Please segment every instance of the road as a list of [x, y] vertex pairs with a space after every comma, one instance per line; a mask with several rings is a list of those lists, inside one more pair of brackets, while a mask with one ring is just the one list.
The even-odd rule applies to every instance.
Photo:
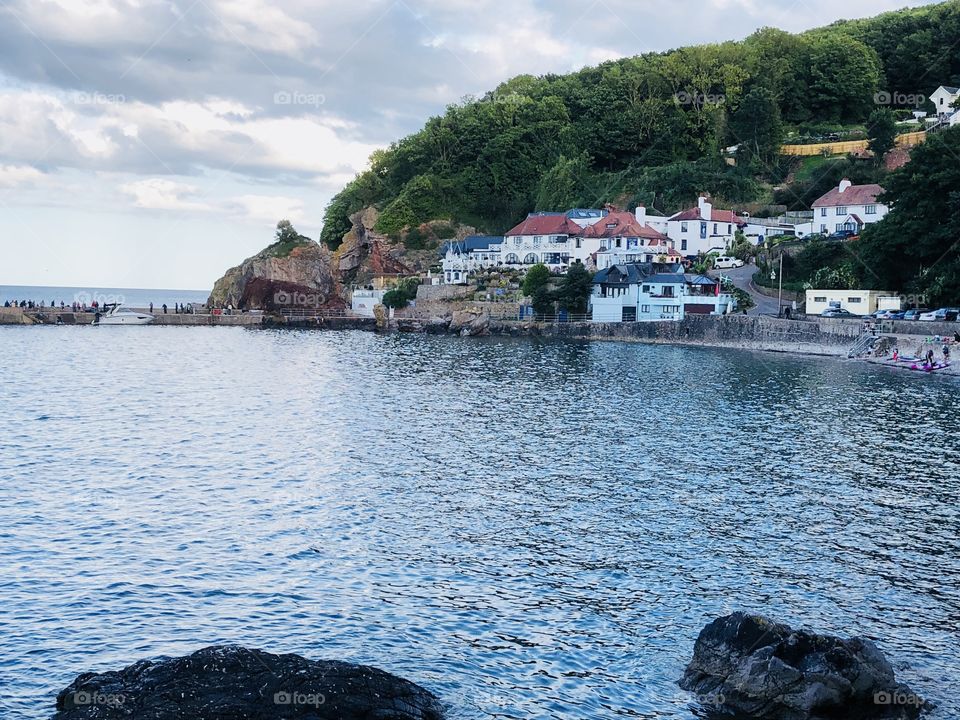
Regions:
[[758, 270], [754, 264], [747, 264], [740, 268], [712, 271], [710, 275], [721, 275], [732, 280], [735, 286], [748, 293], [756, 305], [748, 310], [748, 315], [773, 314], [778, 314], [778, 302], [776, 297], [769, 297], [756, 291], [752, 282], [752, 275]]

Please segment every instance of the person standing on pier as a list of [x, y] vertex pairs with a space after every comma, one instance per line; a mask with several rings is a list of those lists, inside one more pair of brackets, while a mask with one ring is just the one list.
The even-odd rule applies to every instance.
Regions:
[[165, 302], [162, 306], [163, 312], [165, 314], [167, 314], [167, 306]]
[[152, 301], [149, 304], [149, 312], [152, 314], [154, 310], [154, 305]]

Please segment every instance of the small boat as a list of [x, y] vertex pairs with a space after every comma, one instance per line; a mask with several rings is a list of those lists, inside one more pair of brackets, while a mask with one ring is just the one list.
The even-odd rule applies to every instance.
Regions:
[[948, 368], [950, 366], [950, 362], [944, 362], [940, 363], [935, 363], [931, 364], [925, 363], [915, 363], [910, 365], [910, 370], [918, 371], [931, 372]]
[[155, 319], [152, 314], [136, 311], [132, 309], [124, 307], [118, 303], [104, 305], [104, 311], [96, 314], [92, 324], [97, 325], [144, 325], [152, 323]]

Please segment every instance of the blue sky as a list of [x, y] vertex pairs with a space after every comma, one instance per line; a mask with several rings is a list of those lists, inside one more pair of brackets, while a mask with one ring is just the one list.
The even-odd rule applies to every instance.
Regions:
[[[366, 162], [371, 151], [419, 128], [426, 118], [466, 95], [479, 95], [515, 74], [569, 71], [611, 58], [696, 43], [739, 39], [766, 25], [794, 31], [925, 2], [894, 0], [702, 0], [698, 1], [602, 0], [595, 2], [516, 0], [320, 0], [305, 4], [288, 0], [4, 0], [0, 14], [0, 284], [17, 284], [207, 289], [226, 270], [269, 243], [276, 220], [289, 217], [303, 234], [318, 237], [324, 205]], [[612, 22], [623, 31], [608, 32]]]

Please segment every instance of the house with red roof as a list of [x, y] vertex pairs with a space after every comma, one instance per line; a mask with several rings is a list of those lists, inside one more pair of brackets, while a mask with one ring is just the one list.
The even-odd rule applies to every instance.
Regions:
[[505, 233], [501, 249], [501, 262], [505, 265], [525, 268], [541, 262], [555, 272], [565, 272], [571, 261], [571, 237], [579, 237], [583, 228], [565, 213], [553, 213], [539, 212], [529, 214], [525, 219]]
[[844, 178], [837, 188], [832, 189], [813, 203], [814, 216], [813, 227], [818, 233], [829, 234], [844, 231], [852, 231], [858, 235], [865, 225], [880, 221], [889, 211], [889, 207], [878, 202], [877, 198], [883, 192], [883, 188], [877, 184], [853, 185], [849, 179]]
[[585, 228], [582, 234], [582, 242], [595, 259], [594, 263], [598, 269], [605, 269], [617, 264], [640, 263], [644, 262], [677, 263], [681, 259], [669, 237], [646, 222], [646, 210], [640, 205], [635, 213], [616, 211], [610, 212], [604, 219]]
[[733, 242], [737, 230], [746, 226], [746, 221], [730, 210], [715, 209], [708, 194], [701, 194], [697, 206], [680, 211], [667, 219], [667, 235], [673, 240], [680, 255], [690, 257], [703, 253], [718, 252], [723, 254]]

